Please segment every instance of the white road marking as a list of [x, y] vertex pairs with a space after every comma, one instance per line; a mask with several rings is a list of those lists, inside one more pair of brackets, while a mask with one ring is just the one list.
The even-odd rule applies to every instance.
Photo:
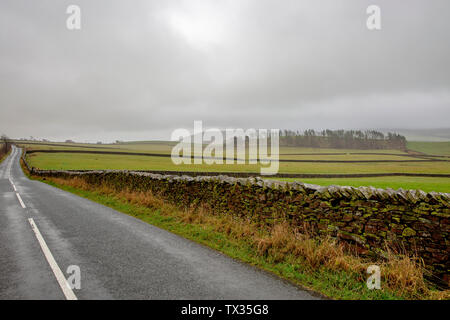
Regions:
[[10, 177], [9, 180], [11, 184], [12, 185], [15, 192], [17, 192], [17, 191], [16, 187]]
[[42, 236], [33, 219], [29, 218], [29, 222], [34, 232], [44, 254], [58, 282], [58, 283], [62, 290], [67, 300], [78, 300], [66, 279], [63, 273], [56, 262], [45, 241]]
[[26, 207], [19, 193], [16, 192], [16, 195], [22, 207], [23, 208], [25, 209]]

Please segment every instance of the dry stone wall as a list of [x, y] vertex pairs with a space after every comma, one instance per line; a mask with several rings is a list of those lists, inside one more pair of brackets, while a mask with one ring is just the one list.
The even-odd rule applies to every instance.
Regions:
[[285, 220], [298, 229], [307, 228], [313, 235], [328, 234], [357, 248], [363, 254], [382, 255], [385, 241], [418, 254], [433, 273], [448, 283], [450, 272], [449, 254], [450, 210], [450, 194], [433, 192], [426, 193], [419, 190], [405, 190], [379, 189], [371, 187], [342, 187], [334, 186], [324, 187], [294, 182], [281, 182], [256, 178], [236, 178], [225, 176], [207, 176], [165, 175], [141, 172], [119, 171], [90, 171], [86, 172], [38, 170], [31, 168], [33, 174], [43, 177], [80, 177], [93, 185], [106, 184], [119, 190], [125, 188], [140, 191], [150, 190], [177, 205], [187, 207], [201, 203], [207, 204], [215, 214], [231, 214], [250, 218], [262, 224], [270, 224]]

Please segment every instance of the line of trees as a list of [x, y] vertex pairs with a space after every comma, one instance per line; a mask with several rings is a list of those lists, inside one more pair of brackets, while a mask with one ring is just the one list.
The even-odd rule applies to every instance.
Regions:
[[362, 130], [324, 130], [316, 132], [317, 131], [309, 129], [303, 132], [290, 130], [280, 130], [280, 146], [304, 147], [323, 148], [361, 149], [395, 149], [406, 150], [406, 138], [399, 134], [390, 132], [386, 134], [373, 130], [360, 131]]

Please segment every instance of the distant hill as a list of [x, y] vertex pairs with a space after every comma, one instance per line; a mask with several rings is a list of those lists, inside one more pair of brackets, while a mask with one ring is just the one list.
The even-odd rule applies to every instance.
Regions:
[[450, 156], [450, 141], [408, 141], [407, 143], [407, 147], [409, 150], [421, 152], [427, 154], [433, 155], [437, 155]]

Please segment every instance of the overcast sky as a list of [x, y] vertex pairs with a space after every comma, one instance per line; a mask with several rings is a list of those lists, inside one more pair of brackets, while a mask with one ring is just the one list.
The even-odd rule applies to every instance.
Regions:
[[[193, 120], [203, 120], [205, 127], [314, 129], [329, 128], [450, 128], [450, 0], [341, 0], [194, 0], [182, 1], [162, 0], [122, 1], [102, 0], [71, 1], [53, 0], [0, 0], [0, 131], [17, 138], [32, 136], [42, 138], [94, 141], [169, 139], [173, 129], [182, 127], [193, 129]], [[381, 31], [368, 31], [366, 8], [372, 4], [380, 5], [382, 27]], [[81, 7], [81, 30], [66, 29], [66, 9], [71, 3]]]

